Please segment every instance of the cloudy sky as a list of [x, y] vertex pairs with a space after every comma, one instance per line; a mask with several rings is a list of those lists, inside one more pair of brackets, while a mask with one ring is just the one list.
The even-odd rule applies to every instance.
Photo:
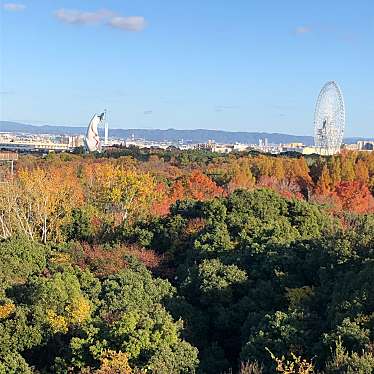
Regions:
[[285, 0], [106, 0], [23, 0], [19, 2], [1, 1], [0, 63], [1, 67], [0, 95], [1, 107], [0, 119], [37, 124], [85, 125], [93, 113], [108, 109], [111, 127], [120, 128], [175, 128], [182, 129], [203, 128], [239, 131], [262, 131], [312, 135], [314, 105], [320, 89], [326, 81], [336, 80], [342, 88], [347, 108], [347, 135], [374, 136], [374, 0], [319, 0], [307, 1]]

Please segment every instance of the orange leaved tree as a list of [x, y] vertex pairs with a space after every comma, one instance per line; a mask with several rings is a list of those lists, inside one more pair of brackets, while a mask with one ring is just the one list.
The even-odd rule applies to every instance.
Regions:
[[336, 186], [334, 191], [332, 192], [332, 196], [341, 209], [345, 211], [349, 211], [359, 213], [365, 213], [374, 211], [374, 198], [368, 188], [368, 186], [356, 181], [352, 181], [350, 182], [346, 181], [340, 183]]

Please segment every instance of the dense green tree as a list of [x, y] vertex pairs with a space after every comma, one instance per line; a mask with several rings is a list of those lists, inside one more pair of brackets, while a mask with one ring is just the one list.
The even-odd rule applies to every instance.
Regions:
[[46, 267], [46, 258], [48, 251], [47, 247], [32, 242], [25, 238], [18, 238], [10, 239], [0, 243], [0, 289], [3, 289], [11, 285], [24, 283], [31, 275], [38, 274]]
[[91, 222], [91, 218], [87, 210], [80, 208], [76, 208], [72, 210], [71, 218], [71, 222], [66, 226], [65, 231], [68, 240], [91, 241], [94, 233]]

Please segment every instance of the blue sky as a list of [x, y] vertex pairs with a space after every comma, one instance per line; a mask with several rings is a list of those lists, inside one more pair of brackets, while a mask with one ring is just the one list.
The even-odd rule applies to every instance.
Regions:
[[231, 0], [106, 0], [24, 0], [1, 2], [1, 97], [1, 119], [43, 124], [85, 125], [93, 114], [107, 107], [111, 126], [118, 128], [174, 128], [181, 129], [204, 128], [237, 131], [260, 131], [299, 134], [312, 134], [314, 105], [320, 89], [326, 81], [336, 80], [342, 88], [347, 108], [346, 136], [374, 136], [374, 0]]

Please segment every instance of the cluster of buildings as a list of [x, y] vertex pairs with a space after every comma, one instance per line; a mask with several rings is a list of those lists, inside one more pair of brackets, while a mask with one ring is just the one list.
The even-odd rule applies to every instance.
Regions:
[[80, 135], [75, 136], [43, 134], [39, 135], [19, 133], [9, 133], [0, 133], [0, 149], [4, 150], [21, 151], [69, 151], [73, 149], [84, 145], [84, 137]]
[[[317, 154], [328, 155], [323, 152], [324, 150], [323, 148], [315, 146], [305, 145], [302, 143], [290, 143], [286, 144], [271, 144], [266, 147], [259, 145], [255, 148], [260, 151], [264, 153], [268, 153], [277, 154], [287, 152], [297, 152], [306, 155]], [[344, 149], [358, 151], [374, 151], [374, 141], [368, 140], [360, 140], [355, 143], [349, 144], [342, 144], [340, 149]], [[337, 151], [330, 154], [339, 153]]]
[[[343, 138], [345, 126], [345, 106], [342, 93], [336, 81], [330, 81], [324, 85], [317, 99], [314, 122], [314, 146], [310, 146], [299, 143], [277, 144], [270, 143], [267, 138], [259, 139], [258, 144], [243, 144], [239, 143], [229, 144], [219, 144], [212, 140], [205, 143], [195, 143], [179, 141], [172, 142], [168, 141], [151, 141], [144, 139], [138, 139], [133, 136], [128, 139], [110, 139], [108, 123], [106, 119], [106, 110], [99, 115], [95, 114], [89, 123], [86, 136], [79, 135], [75, 136], [57, 135], [39, 135], [4, 133], [0, 133], [0, 150], [27, 151], [71, 151], [79, 147], [84, 147], [89, 152], [100, 151], [106, 147], [117, 145], [126, 147], [153, 148], [166, 149], [170, 147], [176, 147], [180, 149], [203, 149], [225, 154], [238, 151], [256, 150], [265, 153], [277, 154], [287, 152], [298, 152], [305, 155], [309, 154], [332, 155], [339, 152], [343, 148], [360, 151], [374, 151], [374, 141], [366, 140], [361, 140], [354, 144], [343, 144]], [[98, 126], [104, 124], [104, 142], [102, 143], [99, 136]]]
[[[315, 146], [309, 146], [299, 142], [285, 143], [281, 143], [277, 144], [265, 142], [264, 140], [260, 139], [258, 144], [242, 144], [238, 143], [232, 144], [217, 144], [212, 141], [202, 144], [193, 145], [192, 148], [205, 149], [219, 153], [229, 153], [235, 151], [247, 151], [254, 150], [262, 153], [277, 154], [288, 152], [296, 152], [304, 155], [319, 154], [323, 154], [320, 148]], [[374, 151], [374, 141], [366, 140], [361, 140], [351, 144], [343, 144], [341, 148], [344, 149], [358, 151]]]
[[358, 143], [345, 145], [345, 148], [350, 150], [363, 151], [374, 151], [374, 141], [371, 141], [362, 140], [358, 141], [356, 142]]
[[[268, 138], [260, 139], [257, 144], [247, 144], [239, 143], [227, 144], [217, 143], [213, 140], [203, 143], [194, 143], [182, 140], [178, 141], [155, 141], [132, 137], [125, 139], [106, 138], [102, 148], [117, 146], [124, 147], [152, 148], [167, 149], [171, 147], [183, 150], [194, 149], [206, 150], [218, 153], [225, 154], [236, 152], [255, 150], [263, 153], [276, 154], [287, 152], [298, 152], [305, 155], [317, 153], [321, 151], [315, 146], [309, 146], [299, 142], [285, 143], [280, 143], [276, 144], [269, 142]], [[44, 134], [40, 135], [19, 133], [0, 133], [0, 150], [27, 152], [39, 151], [40, 152], [70, 152], [77, 148], [85, 146], [85, 137], [82, 135], [58, 135]], [[374, 151], [374, 141], [368, 140], [361, 140], [353, 144], [343, 144], [342, 148], [359, 151]]]

